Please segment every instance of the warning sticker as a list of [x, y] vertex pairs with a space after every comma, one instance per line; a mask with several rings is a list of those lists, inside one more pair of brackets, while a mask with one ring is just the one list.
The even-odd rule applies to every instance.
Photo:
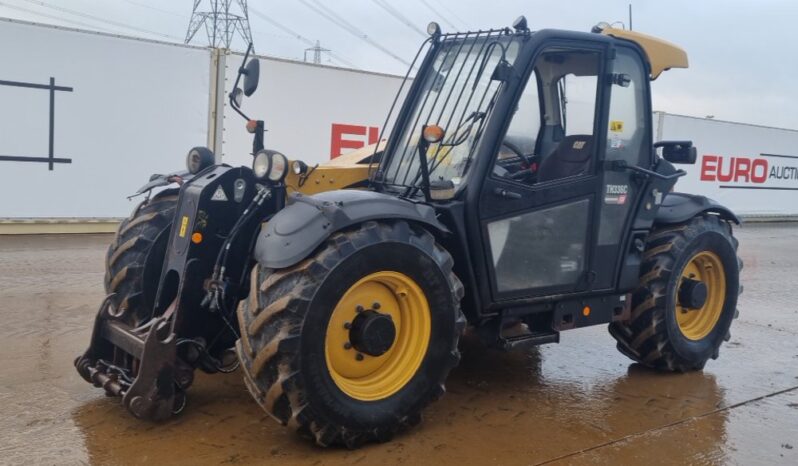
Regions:
[[623, 125], [624, 125], [623, 121], [616, 120], [612, 120], [610, 123], [610, 131], [613, 132], [623, 132]]
[[189, 222], [189, 217], [187, 216], [183, 216], [181, 220], [181, 223], [179, 233], [179, 237], [183, 238], [186, 234], [187, 227]]
[[610, 137], [610, 148], [613, 149], [621, 149], [623, 148], [623, 144], [621, 140], [619, 135], [616, 133], [617, 134], [612, 134]]
[[228, 199], [221, 185], [219, 186], [218, 186], [211, 198], [212, 201], [227, 201]]

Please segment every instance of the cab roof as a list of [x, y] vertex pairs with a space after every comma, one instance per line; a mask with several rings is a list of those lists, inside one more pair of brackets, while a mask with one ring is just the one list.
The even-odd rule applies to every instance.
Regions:
[[667, 41], [648, 35], [634, 31], [606, 27], [601, 30], [601, 34], [612, 36], [618, 38], [632, 41], [638, 44], [642, 48], [645, 53], [651, 69], [651, 79], [654, 80], [664, 71], [674, 68], [688, 68], [688, 58], [685, 50]]

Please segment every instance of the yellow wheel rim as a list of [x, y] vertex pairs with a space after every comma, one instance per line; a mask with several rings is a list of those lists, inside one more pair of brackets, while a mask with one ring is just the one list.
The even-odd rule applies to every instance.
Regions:
[[[699, 340], [707, 336], [714, 328], [721, 316], [725, 301], [726, 291], [726, 280], [724, 268], [720, 259], [714, 252], [703, 251], [694, 255], [686, 265], [681, 275], [681, 279], [690, 279], [703, 282], [707, 288], [707, 297], [702, 307], [698, 308], [690, 308], [683, 306], [675, 298], [677, 322], [680, 330], [685, 337], [691, 340]], [[678, 286], [676, 292], [678, 297]]]
[[[325, 356], [329, 373], [339, 389], [351, 397], [363, 401], [377, 401], [393, 395], [408, 383], [421, 365], [428, 348], [431, 331], [431, 316], [428, 302], [422, 290], [409, 276], [396, 272], [384, 271], [371, 274], [361, 279], [349, 288], [340, 300], [333, 311], [327, 327], [325, 341]], [[350, 329], [352, 323], [362, 309], [371, 310], [391, 316], [396, 332], [394, 342], [386, 352], [378, 356], [369, 356], [350, 346]]]

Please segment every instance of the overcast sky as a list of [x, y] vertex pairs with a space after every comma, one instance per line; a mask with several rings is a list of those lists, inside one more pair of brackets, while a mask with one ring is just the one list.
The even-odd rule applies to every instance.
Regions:
[[[666, 71], [653, 85], [655, 109], [675, 113], [780, 127], [798, 129], [798, 17], [798, 0], [747, 0], [675, 1], [633, 0], [633, 29], [672, 41], [687, 50], [691, 69]], [[407, 66], [399, 60], [410, 61], [424, 36], [420, 33], [429, 21], [437, 20], [445, 31], [509, 26], [518, 15], [526, 15], [531, 29], [557, 28], [587, 31], [599, 21], [623, 21], [628, 28], [628, 0], [562, 0], [558, 2], [531, 0], [249, 0], [251, 28], [258, 53], [301, 60], [308, 41], [320, 41], [322, 46], [332, 50], [333, 55], [324, 54], [323, 62], [341, 66], [345, 61], [358, 68], [404, 75]], [[192, 9], [193, 0], [0, 0], [0, 16], [44, 23], [180, 42], [184, 39]], [[318, 3], [325, 5], [357, 30], [350, 32], [323, 15]], [[194, 41], [201, 45], [208, 43], [201, 33]], [[273, 21], [288, 29], [280, 29]], [[243, 47], [239, 41], [234, 48]]]

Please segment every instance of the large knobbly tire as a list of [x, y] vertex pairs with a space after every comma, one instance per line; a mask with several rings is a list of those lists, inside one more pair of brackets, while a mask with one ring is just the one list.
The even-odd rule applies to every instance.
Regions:
[[[371, 221], [347, 231], [335, 233], [308, 258], [291, 268], [276, 270], [256, 266], [251, 275], [252, 284], [249, 297], [238, 308], [241, 337], [236, 346], [247, 387], [260, 406], [276, 420], [323, 446], [340, 444], [353, 448], [367, 441], [387, 441], [397, 432], [420, 422], [422, 408], [445, 393], [444, 382], [450, 370], [459, 362], [458, 340], [466, 322], [459, 305], [464, 287], [452, 271], [453, 259], [425, 229], [402, 221], [380, 222]], [[328, 367], [327, 352], [342, 346], [328, 347], [328, 325], [353, 290], [368, 277], [382, 273], [399, 274], [413, 279], [429, 304], [429, 337], [426, 352], [419, 350], [417, 370], [408, 372], [409, 380], [387, 396], [369, 400], [354, 398], [333, 379], [335, 370]], [[352, 357], [356, 356], [355, 348], [344, 346]], [[399, 329], [395, 342], [401, 341]]]
[[164, 259], [169, 230], [173, 219], [178, 197], [178, 191], [173, 189], [163, 191], [139, 205], [128, 218], [122, 221], [106, 256], [105, 289], [107, 293], [115, 293], [110, 311], [112, 315], [132, 326], [137, 326], [150, 318], [160, 275]]
[[[736, 254], [738, 242], [732, 235], [730, 224], [713, 215], [701, 215], [681, 225], [670, 225], [654, 229], [647, 238], [639, 287], [633, 292], [631, 317], [629, 321], [612, 323], [609, 327], [610, 334], [617, 340], [618, 350], [633, 360], [656, 369], [682, 372], [702, 369], [709, 358], [717, 359], [722, 342], [730, 338], [729, 328], [733, 319], [737, 317], [737, 299], [740, 291], [739, 274], [742, 264]], [[703, 321], [703, 332], [694, 331], [679, 323], [679, 312], [706, 312], [709, 308], [704, 306], [698, 310], [689, 310], [682, 306], [680, 294], [685, 272], [699, 257], [714, 257], [715, 264], [722, 265], [722, 273], [714, 272], [711, 260], [706, 272], [709, 277], [723, 276], [724, 280], [714, 280], [715, 284], [725, 282], [725, 293], [721, 293], [721, 305], [714, 306], [718, 311], [716, 320]], [[713, 301], [707, 299], [707, 307]]]

